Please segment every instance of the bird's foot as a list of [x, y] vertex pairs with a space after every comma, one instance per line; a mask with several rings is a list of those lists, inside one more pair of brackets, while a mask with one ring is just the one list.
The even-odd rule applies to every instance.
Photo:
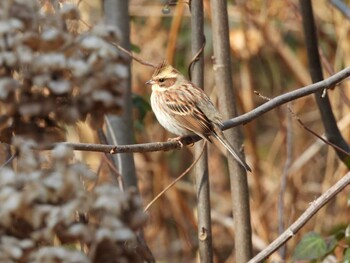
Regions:
[[178, 137], [170, 138], [168, 138], [168, 141], [173, 142], [177, 142], [180, 146], [180, 148], [183, 148], [184, 145], [183, 145], [182, 141], [181, 141], [183, 137], [179, 136]]

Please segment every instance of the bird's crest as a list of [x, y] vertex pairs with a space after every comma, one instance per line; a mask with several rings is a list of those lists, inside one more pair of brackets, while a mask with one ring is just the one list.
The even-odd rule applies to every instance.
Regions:
[[171, 77], [174, 75], [176, 76], [178, 73], [178, 71], [171, 66], [167, 61], [168, 60], [163, 60], [157, 67], [155, 71], [152, 76], [153, 78], [157, 76], [160, 77], [166, 76]]

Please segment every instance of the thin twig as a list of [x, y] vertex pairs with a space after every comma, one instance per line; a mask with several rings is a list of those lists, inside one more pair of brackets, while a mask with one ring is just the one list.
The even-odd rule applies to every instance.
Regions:
[[108, 166], [110, 169], [116, 176], [115, 176], [118, 183], [118, 185], [121, 191], [124, 191], [124, 184], [123, 177], [120, 173], [115, 166], [113, 162], [108, 156], [106, 153], [104, 156], [106, 158], [104, 158], [108, 165]]
[[[298, 171], [315, 156], [316, 153], [321, 150], [322, 147], [326, 145], [322, 140], [315, 140], [312, 144], [305, 149], [303, 151], [296, 159], [293, 163], [290, 169], [290, 173], [293, 174], [297, 171]], [[350, 115], [346, 115], [346, 116], [339, 120], [338, 123], [339, 127], [343, 132], [350, 124]], [[321, 138], [325, 138], [325, 134], [320, 134]]]
[[[115, 175], [115, 176], [111, 178], [116, 182], [121, 190], [124, 191], [124, 184], [122, 176], [118, 170], [118, 167], [120, 170], [120, 166], [118, 162], [117, 165], [114, 161], [112, 156], [107, 154], [108, 153], [104, 153], [104, 156], [109, 167], [111, 171], [111, 173]], [[104, 144], [107, 144], [107, 139], [105, 134], [103, 130], [100, 128], [99, 130], [98, 128], [98, 133], [99, 141]], [[109, 122], [107, 118], [106, 119], [107, 128]], [[112, 142], [116, 142], [114, 141], [112, 140]]]
[[144, 211], [146, 212], [161, 196], [174, 185], [186, 175], [194, 166], [198, 161], [202, 155], [203, 152], [206, 145], [206, 141], [203, 145], [202, 150], [198, 156], [190, 166], [178, 177], [172, 182], [164, 189], [151, 201], [148, 204], [145, 208]]
[[318, 198], [310, 204], [310, 205], [302, 215], [281, 235], [277, 238], [271, 243], [263, 250], [257, 255], [247, 263], [255, 263], [262, 262], [265, 260], [280, 247], [284, 244], [296, 234], [314, 215], [334, 197], [346, 187], [350, 184], [350, 173], [348, 173], [343, 177], [335, 184], [323, 194]]
[[138, 62], [143, 65], [148, 66], [155, 68], [157, 67], [157, 65], [139, 58], [132, 54], [133, 53], [129, 51], [118, 44], [117, 44], [113, 42], [111, 42], [111, 44], [119, 49], [123, 52], [130, 56], [132, 59]]
[[315, 132], [305, 125], [297, 115], [289, 108], [290, 112], [291, 112], [293, 117], [297, 120], [298, 124], [307, 131], [309, 132], [322, 141], [326, 144], [331, 146], [337, 150], [341, 152], [345, 155], [350, 156], [350, 153], [347, 152], [338, 146], [324, 138]]
[[[134, 60], [143, 65], [148, 66], [155, 68], [157, 67], [157, 65], [139, 58], [137, 57], [130, 51], [118, 44], [114, 42], [110, 42], [110, 44], [114, 46], [120, 50]], [[81, 21], [90, 31], [92, 28], [92, 26], [88, 23], [82, 19], [79, 19], [80, 23]]]
[[254, 94], [255, 94], [259, 97], [264, 100], [269, 101], [272, 99], [268, 97], [263, 95], [259, 92], [255, 90], [254, 89]]

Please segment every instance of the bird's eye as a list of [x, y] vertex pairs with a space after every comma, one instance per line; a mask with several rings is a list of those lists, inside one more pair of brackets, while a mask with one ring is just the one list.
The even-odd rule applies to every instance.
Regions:
[[160, 78], [159, 81], [161, 83], [162, 83], [166, 80], [164, 78]]

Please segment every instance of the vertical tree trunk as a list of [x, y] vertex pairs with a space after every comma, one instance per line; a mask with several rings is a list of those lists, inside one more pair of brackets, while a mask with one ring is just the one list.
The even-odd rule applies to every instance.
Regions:
[[[214, 53], [214, 63], [215, 79], [219, 101], [220, 112], [223, 114], [224, 120], [237, 115], [236, 111], [233, 85], [231, 75], [231, 62], [229, 42], [229, 30], [228, 25], [227, 2], [224, 0], [211, 0], [213, 37]], [[250, 219], [249, 193], [246, 174], [245, 170], [238, 164], [232, 156], [228, 155], [230, 178], [232, 199], [233, 203], [233, 211], [235, 230], [235, 248], [236, 262], [247, 262], [252, 256], [251, 230]], [[236, 149], [240, 149], [242, 145], [242, 137], [238, 128], [228, 130], [225, 134], [227, 138]]]
[[[198, 231], [199, 251], [200, 262], [212, 262], [213, 260], [212, 239], [210, 205], [210, 190], [209, 183], [207, 147], [205, 146], [203, 150], [204, 152], [195, 167], [196, 184], [197, 194]], [[204, 14], [203, 13], [203, 0], [191, 0], [191, 12], [192, 56], [195, 56], [202, 47], [205, 41], [203, 29]], [[194, 64], [192, 75], [192, 79], [193, 83], [202, 88], [204, 84], [203, 72], [204, 68], [203, 52], [199, 55], [198, 60]], [[204, 142], [200, 142], [195, 145], [195, 151], [197, 157], [200, 153]]]
[[[131, 79], [130, 64], [128, 69], [129, 75], [127, 87], [124, 100], [124, 112], [122, 116], [108, 116], [107, 118], [111, 128], [108, 133], [108, 139], [110, 144], [129, 144], [133, 143], [133, 133], [132, 112], [131, 89]], [[106, 23], [116, 26], [121, 30], [122, 36], [121, 45], [128, 50], [130, 49], [130, 30], [128, 8], [128, 0], [104, 0], [104, 11]], [[134, 162], [133, 155], [128, 153], [129, 154], [114, 155], [113, 158], [119, 170], [123, 177], [126, 189], [133, 186], [137, 188], [137, 181]]]
[[[133, 140], [132, 104], [131, 93], [131, 76], [130, 63], [128, 69], [128, 77], [126, 90], [124, 100], [124, 111], [122, 116], [107, 116], [107, 122], [109, 122], [110, 129], [108, 129], [108, 139], [110, 144], [132, 144]], [[104, 11], [106, 23], [116, 26], [121, 30], [122, 35], [121, 44], [125, 49], [130, 50], [130, 21], [128, 9], [129, 0], [104, 0]], [[124, 185], [126, 189], [131, 187], [138, 189], [133, 153], [124, 154], [114, 155], [113, 158], [124, 180]], [[135, 248], [135, 253], [142, 258], [142, 262], [156, 262], [144, 239], [142, 230], [137, 234], [137, 244]]]

